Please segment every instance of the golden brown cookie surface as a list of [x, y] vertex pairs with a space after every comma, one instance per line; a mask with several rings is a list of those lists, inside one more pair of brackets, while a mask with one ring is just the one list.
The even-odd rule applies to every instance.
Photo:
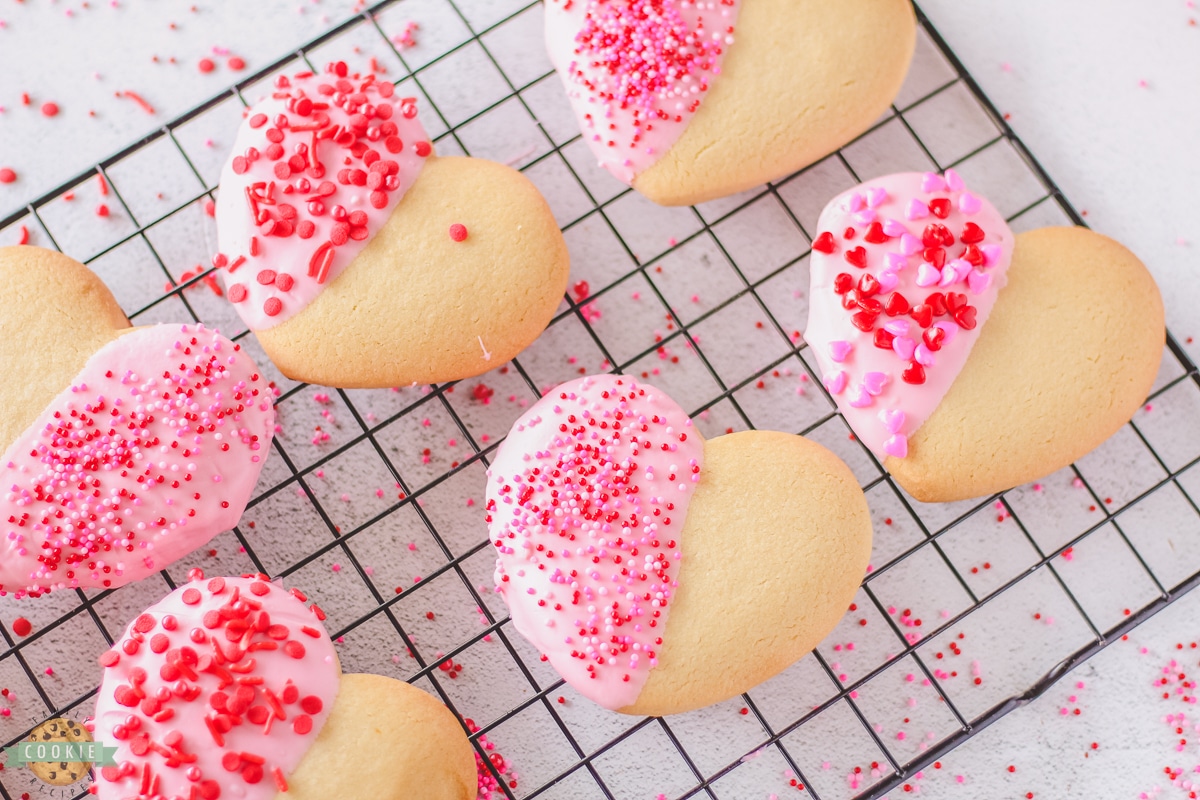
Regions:
[[1165, 335], [1163, 303], [1158, 289], [1142, 262], [1120, 243], [1083, 228], [1055, 227], [1018, 234], [1006, 285], [964, 367], [932, 416], [912, 436], [907, 459], [887, 458], [886, 466], [908, 493], [925, 502], [945, 502], [990, 494], [1039, 478], [1069, 464], [1096, 448], [1129, 420], [1147, 396], [1159, 367]]
[[811, 651], [840, 621], [864, 575], [871, 551], [872, 532], [867, 502], [849, 468], [827, 449], [802, 437], [777, 432], [745, 431], [705, 441], [701, 481], [693, 497], [680, 538], [683, 555], [676, 595], [666, 627], [659, 659], [636, 702], [621, 712], [658, 715], [678, 713], [716, 703], [746, 691], [778, 673]]
[[742, 191], [791, 173], [826, 156], [865, 131], [888, 108], [903, 83], [915, 47], [916, 19], [908, 0], [743, 0], [736, 24], [736, 38], [724, 60], [721, 77], [713, 83], [689, 126], [661, 159], [637, 177], [633, 186], [653, 201], [666, 205], [689, 205]]
[[[256, 333], [266, 352], [283, 372], [292, 379], [343, 387], [383, 387], [454, 380], [480, 374], [503, 364], [533, 342], [549, 322], [566, 288], [569, 258], [561, 233], [544, 199], [526, 178], [508, 167], [479, 159], [447, 157], [427, 159], [420, 176], [364, 251], [303, 312], [281, 324]], [[454, 224], [466, 226], [466, 240], [456, 242], [448, 231]]]
[[343, 674], [333, 710], [320, 734], [288, 781], [288, 792], [278, 794], [275, 800], [323, 800], [334, 797], [350, 800], [474, 800], [476, 788], [476, 771], [473, 751], [454, 715], [441, 703], [415, 687], [400, 681], [371, 674]]

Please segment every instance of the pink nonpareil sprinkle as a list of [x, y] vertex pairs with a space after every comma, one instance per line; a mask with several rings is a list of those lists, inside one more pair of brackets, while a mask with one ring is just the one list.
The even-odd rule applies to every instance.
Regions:
[[340, 572], [341, 568], [341, 566], [339, 563], [335, 563], [331, 565], [331, 570], [336, 573], [336, 572]]

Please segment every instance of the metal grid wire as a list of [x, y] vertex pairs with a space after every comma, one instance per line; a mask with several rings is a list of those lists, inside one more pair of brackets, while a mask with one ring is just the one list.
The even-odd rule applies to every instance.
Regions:
[[[564, 231], [598, 225], [634, 266], [602, 278], [587, 297], [569, 292], [550, 332], [577, 330], [609, 369], [658, 376], [650, 365], [672, 363], [671, 348], [692, 358], [716, 390], [674, 394], [715, 428], [751, 428], [760, 417], [746, 394], [782, 370], [825, 401], [821, 412], [794, 431], [833, 445], [855, 468], [872, 502], [877, 529], [892, 522], [876, 501], [911, 520], [913, 538], [877, 553], [847, 625], [868, 613], [898, 645], [857, 671], [839, 665], [841, 648], [825, 643], [806, 660], [800, 674], [832, 688], [813, 702], [779, 703], [781, 692], [753, 690], [734, 702], [753, 732], [717, 757], [700, 756], [684, 718], [623, 720], [619, 730], [585, 703], [565, 702], [569, 688], [539, 664], [484, 586], [490, 552], [481, 519], [466, 524], [444, 510], [458, 477], [478, 479], [519, 407], [487, 435], [475, 418], [479, 398], [467, 398], [472, 382], [403, 390], [390, 395], [330, 390], [330, 401], [358, 430], [312, 448], [282, 435], [241, 525], [218, 541], [240, 564], [309, 588], [332, 558], [365, 587], [344, 613], [331, 615], [333, 637], [366, 643], [342, 653], [344, 665], [377, 663], [383, 635], [407, 649], [404, 678], [438, 695], [452, 710], [470, 717], [481, 703], [451, 681], [445, 665], [471, 660], [482, 642], [505, 651], [513, 668], [474, 691], [497, 697], [472, 741], [490, 766], [479, 736], [503, 739], [509, 722], [536, 715], [546, 726], [520, 728], [546, 734], [565, 755], [530, 779], [525, 767], [550, 740], [511, 742], [505, 748], [524, 778], [514, 789], [496, 772], [506, 798], [655, 796], [644, 780], [667, 760], [682, 766], [674, 797], [747, 797], [729, 777], [768, 749], [811, 797], [880, 797], [1006, 714], [1040, 695], [1071, 669], [1200, 583], [1200, 562], [1169, 571], [1128, 528], [1129, 510], [1173, 490], [1188, 515], [1200, 514], [1181, 477], [1200, 457], [1163, 444], [1177, 438], [1171, 427], [1146, 430], [1137, 419], [1118, 438], [1142, 454], [1137, 482], [1108, 465], [1068, 471], [1093, 511], [1087, 520], [1046, 532], [1028, 490], [950, 507], [921, 506], [903, 493], [870, 454], [851, 440], [806, 358], [806, 348], [776, 303], [782, 274], [804, 275], [810, 233], [796, 208], [834, 195], [792, 191], [823, 170], [859, 181], [852, 145], [799, 175], [690, 214], [684, 237], [649, 258], [622, 234], [621, 207], [632, 195], [600, 186], [570, 154], [581, 149], [580, 135], [553, 136], [539, 121], [540, 153], [521, 166], [528, 175], [553, 159], [578, 183], [587, 203], [566, 215]], [[186, 125], [252, 88], [345, 34], [379, 37], [419, 92], [430, 127], [443, 126], [438, 151], [470, 153], [471, 124], [514, 100], [535, 121], [534, 89], [558, 89], [553, 73], [514, 81], [489, 48], [499, 30], [538, 11], [535, 3], [508, 10], [502, 18], [480, 25], [467, 0], [443, 0], [470, 34], [434, 58], [411, 66], [385, 33], [380, 15], [407, 5], [390, 0], [375, 5], [5, 219], [0, 231], [24, 224], [58, 248], [49, 206], [97, 175], [105, 177], [130, 229], [88, 260], [94, 266], [132, 242], [150, 254], [168, 288], [124, 303], [133, 321], [212, 318], [199, 304], [207, 271], [182, 280], [156, 248], [155, 228], [215, 197], [215, 176], [194, 164], [195, 150], [180, 143]], [[86, 716], [94, 697], [92, 659], [129, 619], [198, 562], [194, 560], [162, 572], [165, 585], [43, 598], [40, 605], [0, 603], [0, 617], [43, 614], [34, 634], [19, 641], [0, 625], [0, 684], [23, 678], [42, 705], [0, 725], [12, 745], [46, 716]], [[1014, 224], [1032, 226], [1048, 219], [1084, 223], [921, 13], [926, 55], [949, 70], [944, 79], [897, 106], [858, 142], [887, 130], [919, 148], [919, 158], [940, 171], [1003, 151], [1011, 156], [1003, 178], [1037, 183], [1037, 197], [1011, 210]], [[1079, 624], [1075, 637], [1054, 633], [1070, 646], [1047, 663], [1026, 652], [1012, 670], [1010, 691], [982, 702], [952, 685], [939, 666], [947, 638], [1015, 597], [1039, 593], [1060, 598]], [[886, 739], [866, 695], [899, 663], [923, 677], [949, 717], [936, 738], [914, 752]], [[162, 145], [175, 149], [204, 189], [149, 215], [122, 195], [121, 162]], [[662, 265], [699, 241], [718, 252], [737, 278], [728, 295], [693, 316], [676, 310], [660, 278]], [[1148, 587], [1115, 619], [1099, 612], [1060, 557], [1103, 537], [1111, 549], [1107, 562], [1126, 561]], [[468, 50], [491, 65], [506, 84], [505, 97], [460, 119], [442, 111], [425, 83], [434, 69]], [[730, 249], [724, 223], [765, 201], [805, 238], [786, 259], [761, 269]], [[614, 353], [612, 334], [588, 308], [617, 305], [629, 286], [645, 287], [668, 312], [654, 343]], [[981, 585], [956, 544], [984, 517], [998, 516], [1026, 555], [1000, 579]], [[369, 564], [387, 559], [374, 532], [403, 516], [412, 521], [433, 555], [417, 584], [394, 588]], [[709, 346], [710, 330], [753, 317], [788, 345], [735, 379]], [[370, 512], [350, 519], [321, 481], [347, 460], [373, 460], [396, 488]], [[876, 770], [859, 784], [832, 786], [804, 751], [817, 724], [832, 724]], [[429, 607], [452, 594], [479, 613], [481, 624], [442, 649], [426, 648], [411, 598]], [[965, 152], [947, 158], [929, 138], [955, 121], [939, 104], [965, 95], [994, 129]], [[393, 431], [411, 425], [417, 447], [431, 417], [468, 447], [460, 460], [422, 459], [419, 469], [397, 454]], [[916, 636], [917, 614], [895, 610], [907, 573], [909, 583], [941, 583], [962, 600]], [[1171, 338], [1151, 403], [1165, 404], [1200, 387], [1198, 369]], [[540, 344], [485, 380], [507, 381], [530, 399], [572, 373], [555, 360], [555, 380], [537, 380], [528, 365], [550, 346]], [[273, 514], [302, 528], [309, 519], [321, 534], [285, 546], [265, 533]], [[0, 772], [0, 798], [51, 796], [47, 787], [22, 781], [10, 770]], [[298, 418], [303, 387], [280, 379], [279, 409]], [[629, 789], [611, 763], [631, 754], [639, 789]], [[53, 676], [41, 667], [49, 651], [68, 654]], [[254, 353], [254, 341], [245, 330], [234, 336]], [[1000, 633], [984, 624], [985, 647]], [[1105, 496], [1115, 486], [1127, 489], [1117, 501]], [[723, 726], [728, 718], [701, 717], [708, 725]], [[193, 252], [192, 261], [206, 263], [208, 252]]]

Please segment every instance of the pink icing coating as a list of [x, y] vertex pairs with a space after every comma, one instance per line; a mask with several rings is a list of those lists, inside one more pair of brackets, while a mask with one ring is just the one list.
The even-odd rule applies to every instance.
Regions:
[[[965, 190], [960, 176], [950, 169], [944, 177], [930, 173], [901, 173], [873, 180], [840, 194], [822, 212], [811, 258], [810, 316], [805, 337], [843, 416], [861, 441], [878, 456], [907, 457], [908, 439], [936, 409], [965, 363], [1005, 282], [1015, 240], [1002, 215], [988, 201]], [[929, 299], [935, 292], [942, 297], [943, 314]]]
[[306, 607], [303, 594], [269, 583], [265, 576], [219, 577], [206, 581], [198, 569], [193, 571], [191, 580], [137, 617], [112, 649], [99, 658], [105, 669], [94, 712], [94, 739], [117, 747], [116, 766], [101, 767], [92, 790], [100, 800], [124, 800], [137, 797], [182, 798], [189, 800], [271, 800], [286, 784], [287, 776], [297, 767], [328, 717], [338, 692], [340, 670], [320, 609]]
[[249, 357], [235, 344], [202, 326], [163, 325], [135, 329], [102, 347], [86, 363], [80, 374], [6, 450], [0, 462], [0, 592], [33, 595], [63, 587], [105, 588], [135, 581], [163, 568], [236, 524], [254, 487], [271, 440], [274, 423], [273, 394]]
[[488, 472], [487, 505], [491, 539], [497, 550], [496, 586], [507, 602], [515, 628], [543, 652], [557, 671], [580, 693], [608, 709], [618, 709], [634, 703], [657, 660], [681, 558], [679, 538], [703, 460], [703, 442], [687, 414], [664, 393], [624, 376], [602, 375], [573, 380], [551, 391], [516, 422]]
[[231, 157], [222, 170], [216, 210], [219, 252], [214, 258], [231, 301], [252, 331], [273, 327], [299, 312], [345, 269], [380, 228], [415, 181], [432, 149], [417, 115], [415, 98], [396, 98], [393, 85], [372, 75], [350, 74], [340, 61], [320, 75], [307, 72], [277, 79], [275, 92], [249, 108], [239, 129]]
[[548, 55], [564, 83], [584, 135], [602, 167], [627, 184], [656, 161], [678, 140], [699, 106], [711, 82], [719, 75], [723, 56], [733, 41], [733, 32], [741, 0], [553, 0], [545, 6]]

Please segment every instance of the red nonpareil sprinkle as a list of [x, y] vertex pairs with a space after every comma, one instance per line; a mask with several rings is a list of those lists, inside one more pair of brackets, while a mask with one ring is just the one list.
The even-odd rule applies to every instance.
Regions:
[[55, 117], [59, 112], [59, 106], [53, 102], [45, 102], [41, 108], [41, 113], [47, 117]]
[[0, 169], [0, 183], [7, 184], [14, 183], [17, 179], [17, 173], [11, 168], [5, 167]]
[[32, 625], [28, 620], [23, 617], [18, 617], [12, 622], [12, 626], [13, 633], [20, 637], [27, 637], [32, 631]]
[[468, 237], [468, 231], [465, 225], [458, 223], [453, 223], [449, 229], [449, 237], [455, 242], [464, 242]]
[[227, 60], [227, 65], [230, 70], [236, 71], [240, 71], [245, 68], [246, 65], [244, 60], [240, 57], [236, 56], [232, 56]]
[[106, 204], [100, 203], [96, 208], [95, 212], [97, 216], [102, 217], [108, 217], [110, 214], [110, 210]]
[[198, 63], [198, 68], [201, 73], [211, 73], [215, 68], [215, 64], [210, 58], [202, 58]]

